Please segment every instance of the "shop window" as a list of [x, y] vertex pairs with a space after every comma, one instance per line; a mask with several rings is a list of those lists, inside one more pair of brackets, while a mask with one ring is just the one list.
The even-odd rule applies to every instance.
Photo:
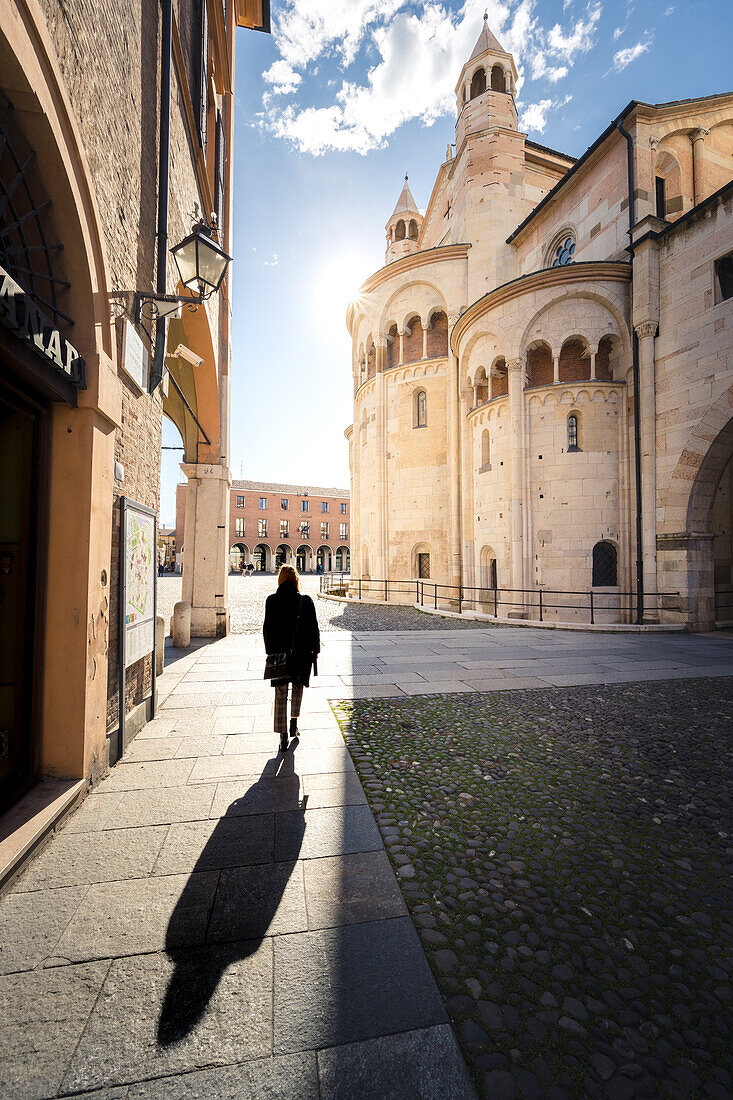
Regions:
[[609, 542], [601, 541], [593, 547], [592, 570], [592, 587], [612, 587], [618, 585], [617, 574], [617, 551], [615, 545]]

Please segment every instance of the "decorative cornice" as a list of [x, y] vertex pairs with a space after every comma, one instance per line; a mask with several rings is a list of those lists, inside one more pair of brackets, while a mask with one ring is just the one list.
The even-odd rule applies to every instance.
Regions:
[[524, 294], [548, 288], [559, 287], [588, 282], [629, 282], [631, 278], [631, 264], [621, 261], [591, 261], [568, 264], [562, 267], [543, 269], [520, 277], [495, 289], [473, 303], [461, 316], [451, 331], [450, 346], [454, 354], [458, 354], [458, 344], [469, 326], [496, 307]]
[[[391, 278], [433, 263], [466, 258], [471, 245], [467, 243], [460, 243], [437, 247], [419, 252], [400, 258], [380, 269], [367, 279], [360, 287], [358, 292], [360, 296], [376, 289]], [[353, 302], [348, 308], [346, 322], [351, 335], [356, 306]]]

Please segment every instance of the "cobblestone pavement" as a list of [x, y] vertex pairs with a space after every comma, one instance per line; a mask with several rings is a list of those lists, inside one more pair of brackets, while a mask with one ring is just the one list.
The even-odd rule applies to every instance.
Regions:
[[[382, 606], [378, 604], [346, 605], [330, 600], [320, 600], [317, 604], [320, 631], [360, 631], [367, 630], [384, 631], [445, 630], [447, 622], [451, 629], [486, 629], [486, 622], [449, 619], [420, 612], [411, 607]], [[277, 584], [275, 575], [261, 575], [250, 578], [235, 576], [229, 577], [229, 586], [231, 613], [232, 633], [257, 633], [261, 632], [266, 596], [276, 589]], [[158, 613], [164, 616], [167, 634], [174, 604], [181, 598], [181, 576], [165, 575], [158, 579]], [[301, 578], [301, 589], [315, 599], [320, 581], [316, 576], [306, 575]]]
[[726, 1099], [733, 1095], [731, 1024], [731, 946], [729, 858], [731, 854], [733, 678], [397, 699], [359, 700], [335, 705], [339, 719], [481, 1096], [491, 1100], [580, 1097], [631, 1100], [636, 1097]]

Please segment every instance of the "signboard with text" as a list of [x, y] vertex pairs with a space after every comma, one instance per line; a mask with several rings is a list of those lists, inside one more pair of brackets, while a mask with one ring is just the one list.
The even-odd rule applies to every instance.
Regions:
[[129, 500], [123, 500], [123, 539], [124, 601], [124, 667], [127, 668], [154, 650], [156, 552], [156, 517], [152, 511]]

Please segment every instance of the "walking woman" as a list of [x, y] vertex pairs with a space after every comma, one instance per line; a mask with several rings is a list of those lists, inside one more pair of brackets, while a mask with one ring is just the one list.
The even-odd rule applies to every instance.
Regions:
[[291, 692], [289, 733], [291, 738], [299, 736], [297, 722], [300, 712], [303, 688], [308, 686], [312, 668], [317, 676], [316, 660], [320, 650], [320, 639], [315, 607], [310, 596], [300, 594], [298, 573], [292, 566], [284, 565], [279, 570], [277, 591], [267, 597], [263, 633], [267, 659], [264, 678], [271, 679], [275, 692], [274, 715], [274, 731], [280, 735], [280, 751], [288, 751], [287, 701], [289, 684]]

